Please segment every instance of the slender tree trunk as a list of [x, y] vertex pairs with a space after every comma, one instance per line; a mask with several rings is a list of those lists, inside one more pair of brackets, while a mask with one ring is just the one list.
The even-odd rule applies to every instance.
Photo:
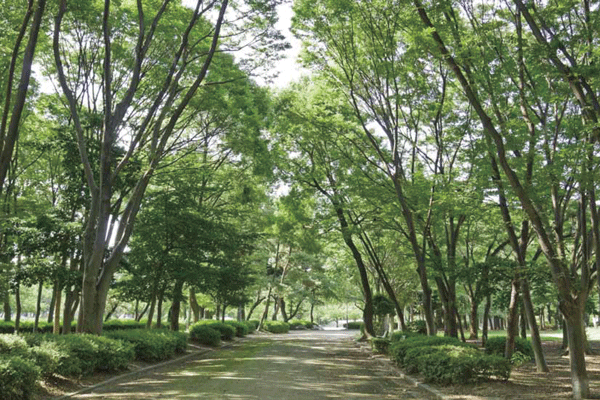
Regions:
[[250, 308], [248, 313], [246, 317], [246, 320], [250, 320], [252, 314], [256, 308], [257, 307], [265, 300], [265, 297], [261, 297], [261, 291], [259, 288], [257, 295], [257, 297], [255, 301]]
[[57, 282], [55, 282], [53, 286], [52, 295], [51, 301], [49, 306], [48, 311], [47, 323], [52, 323], [54, 318], [54, 313], [56, 298], [56, 288]]
[[20, 282], [17, 281], [15, 285], [15, 304], [16, 308], [15, 323], [15, 333], [19, 333], [20, 329], [20, 324], [22, 308], [21, 304], [20, 287]]
[[158, 329], [162, 328], [162, 316], [163, 312], [162, 307], [163, 309], [164, 291], [164, 286], [163, 288], [159, 293], [158, 299], [157, 301], [156, 320], [155, 327]]
[[507, 332], [505, 352], [505, 358], [510, 360], [514, 351], [515, 342], [515, 338], [518, 333], [518, 314], [519, 292], [519, 282], [518, 278], [514, 278], [511, 283], [511, 295], [508, 313], [507, 316]]
[[[479, 324], [478, 311], [479, 303], [472, 298], [471, 297], [470, 308], [470, 319], [471, 323], [469, 327], [469, 339], [478, 339], [478, 334]], [[485, 315], [484, 320], [485, 322]]]
[[261, 330], [268, 316], [271, 295], [272, 291], [272, 287], [269, 287], [269, 289], [266, 298], [266, 302], [264, 311], [260, 320], [259, 325], [256, 330]]
[[311, 324], [314, 324], [314, 310], [315, 304], [313, 303], [311, 303], [310, 312], [310, 320]]
[[10, 322], [11, 320], [11, 315], [12, 313], [10, 301], [10, 292], [7, 288], [3, 294], [4, 299], [3, 303], [4, 319], [5, 322]]
[[136, 316], [135, 320], [138, 322], [140, 321], [149, 309], [150, 307], [150, 302], [147, 302], [141, 312], [137, 313]]
[[184, 283], [183, 279], [178, 279], [175, 284], [173, 291], [173, 299], [170, 318], [170, 329], [175, 332], [179, 331], [179, 321], [181, 305], [181, 301], [183, 297], [183, 287]]
[[199, 321], [200, 315], [200, 311], [195, 291], [195, 288], [191, 286], [189, 289], [189, 304], [192, 311], [192, 315], [193, 317], [192, 319], [194, 323]]
[[155, 309], [156, 307], [157, 298], [157, 294], [158, 293], [154, 292], [151, 299], [149, 312], [148, 313], [148, 317], [146, 325], [147, 330], [148, 329], [152, 328], [152, 324], [154, 316]]
[[[537, 372], [550, 372], [546, 362], [539, 331], [534, 312], [533, 305], [531, 298], [530, 290], [527, 278], [521, 278], [521, 289], [523, 300], [523, 304], [529, 325], [533, 350], [535, 358]], [[542, 317], [541, 321], [543, 321]]]
[[527, 339], [527, 324], [526, 317], [523, 305], [521, 304], [519, 308], [519, 319], [520, 337], [523, 339]]
[[38, 330], [40, 314], [41, 314], [41, 300], [42, 296], [43, 282], [38, 283], [38, 290], [36, 304], [35, 318], [34, 320], [33, 333], [36, 333]]
[[60, 334], [61, 327], [60, 324], [60, 319], [62, 295], [61, 284], [57, 283], [55, 287], [55, 301], [54, 310], [53, 329], [53, 333], [57, 335]]

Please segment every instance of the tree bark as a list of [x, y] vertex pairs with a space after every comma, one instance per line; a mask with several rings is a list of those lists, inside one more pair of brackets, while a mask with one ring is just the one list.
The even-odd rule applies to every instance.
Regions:
[[514, 352], [515, 340], [518, 333], [518, 315], [519, 293], [520, 286], [518, 278], [513, 278], [511, 285], [511, 295], [508, 313], [507, 316], [507, 333], [504, 357], [510, 360]]
[[4, 321], [6, 322], [10, 322], [12, 313], [10, 301], [10, 293], [8, 289], [8, 287], [3, 294], [4, 300], [3, 298], [3, 303]]
[[192, 311], [192, 319], [194, 323], [198, 322], [198, 321], [200, 317], [200, 310], [195, 291], [195, 288], [191, 286], [189, 289], [189, 304]]
[[33, 333], [37, 333], [39, 325], [39, 320], [41, 312], [41, 303], [43, 286], [43, 282], [38, 283], [38, 290], [36, 304], [35, 318], [34, 320]]
[[184, 280], [180, 279], [176, 281], [173, 290], [173, 297], [171, 310], [170, 321], [170, 327], [171, 331], [175, 331], [175, 332], [179, 331], [179, 321], [181, 305], [181, 301], [183, 297], [183, 290]]

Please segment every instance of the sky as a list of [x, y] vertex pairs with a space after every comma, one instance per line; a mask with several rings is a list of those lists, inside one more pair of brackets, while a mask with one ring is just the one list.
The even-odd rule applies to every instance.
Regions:
[[293, 36], [290, 30], [291, 24], [291, 19], [293, 14], [292, 9], [292, 4], [288, 3], [284, 3], [278, 7], [279, 22], [275, 25], [282, 33], [286, 37], [287, 41], [291, 44], [291, 48], [285, 51], [286, 58], [278, 61], [275, 68], [279, 75], [274, 81], [273, 85], [278, 88], [284, 87], [292, 81], [298, 79], [302, 73], [302, 68], [296, 63], [301, 47], [300, 41]]

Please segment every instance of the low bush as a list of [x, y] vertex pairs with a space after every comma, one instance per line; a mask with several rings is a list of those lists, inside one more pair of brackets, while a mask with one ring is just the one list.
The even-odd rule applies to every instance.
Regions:
[[10, 321], [0, 321], [0, 334], [10, 334], [14, 333], [14, 322]]
[[389, 345], [388, 353], [392, 361], [393, 361], [398, 365], [402, 367], [404, 362], [404, 359], [408, 350], [412, 348], [445, 345], [447, 344], [461, 346], [471, 346], [460, 342], [457, 338], [451, 337], [446, 337], [428, 336], [418, 335], [420, 336], [415, 336], [399, 341], [394, 341]]
[[222, 340], [232, 340], [236, 333], [236, 328], [231, 325], [221, 322], [213, 320], [202, 320], [195, 323], [194, 325], [202, 325], [207, 326], [220, 332]]
[[136, 329], [130, 330], [118, 330], [106, 332], [105, 336], [109, 338], [121, 340], [129, 343], [133, 346], [136, 359], [146, 361], [161, 361], [172, 357], [177, 352], [183, 352], [187, 347], [187, 335], [184, 333], [165, 330], [161, 329], [157, 330]]
[[252, 333], [256, 331], [257, 330], [260, 323], [260, 321], [256, 320], [247, 320], [249, 321], [245, 321], [245, 322], [249, 328], [249, 333]]
[[389, 345], [390, 344], [390, 340], [386, 338], [382, 338], [375, 337], [371, 338], [371, 342], [372, 350], [377, 353], [386, 354], [387, 354]]
[[427, 329], [426, 322], [422, 320], [416, 320], [409, 322], [406, 326], [406, 331], [409, 332], [420, 334], [424, 335], [427, 334]]
[[195, 324], [190, 327], [190, 338], [197, 341], [201, 344], [216, 347], [220, 345], [221, 340], [221, 336], [220, 332], [206, 325], [200, 324]]
[[19, 356], [14, 356], [0, 355], [0, 393], [3, 400], [25, 400], [30, 399], [39, 376], [39, 367], [35, 366], [34, 363]]
[[134, 320], [125, 320], [113, 319], [104, 322], [103, 327], [103, 331], [124, 330], [142, 329], [145, 328], [145, 324]]
[[390, 336], [390, 340], [391, 342], [395, 342], [403, 340], [414, 337], [423, 337], [426, 335], [420, 333], [404, 331], [396, 331]]
[[265, 321], [264, 325], [263, 323], [263, 328], [267, 331], [273, 333], [288, 333], [290, 329], [290, 325], [288, 323], [280, 321]]
[[26, 340], [22, 336], [11, 334], [2, 334], [0, 337], [0, 354], [14, 355], [18, 355], [25, 356], [28, 354], [29, 346]]
[[[485, 346], [485, 350], [486, 354], [502, 356], [504, 355], [506, 343], [506, 337], [498, 336], [500, 337], [492, 337], [487, 340]], [[531, 360], [534, 356], [533, 349], [530, 342], [528, 340], [518, 337], [515, 340], [515, 346], [514, 351], [519, 352], [526, 356]]]
[[[47, 377], [59, 372], [60, 359], [67, 356], [65, 350], [59, 346], [56, 342], [50, 341], [42, 341], [39, 344], [35, 345], [30, 348], [30, 358], [40, 369], [41, 374]], [[34, 335], [40, 337], [43, 335]]]
[[290, 330], [300, 330], [313, 329], [315, 325], [316, 324], [314, 324], [307, 320], [293, 320], [288, 322], [290, 325]]
[[343, 327], [350, 330], [358, 330], [362, 328], [363, 324], [363, 322], [357, 321], [353, 321], [355, 322], [351, 322], [345, 323], [344, 322]]
[[242, 337], [246, 336], [249, 332], [249, 328], [247, 324], [236, 321], [225, 321], [225, 324], [232, 326], [235, 328], [235, 335], [238, 337]]
[[134, 358], [135, 354], [132, 345], [123, 341], [109, 338], [85, 334], [78, 334], [76, 335], [62, 335], [58, 336], [50, 335], [46, 335], [44, 339], [55, 342], [58, 346], [61, 352], [58, 362], [58, 370], [61, 375], [72, 376], [88, 375], [100, 370], [109, 371], [124, 369]]
[[476, 350], [474, 353], [464, 352], [450, 352], [440, 349], [437, 351], [429, 352], [425, 352], [417, 357], [418, 363], [418, 370], [424, 377], [426, 382], [432, 382], [442, 384], [461, 384], [474, 383], [489, 379], [493, 377], [507, 381], [510, 375], [511, 367], [510, 363], [502, 357], [484, 354]]

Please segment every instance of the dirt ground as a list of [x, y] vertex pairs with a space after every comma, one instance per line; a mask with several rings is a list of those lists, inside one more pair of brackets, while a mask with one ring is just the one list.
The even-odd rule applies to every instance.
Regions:
[[[152, 399], [263, 400], [360, 399], [373, 400], [396, 399], [433, 399], [438, 397], [413, 385], [402, 377], [385, 356], [374, 355], [354, 340], [354, 333], [345, 331], [310, 331], [279, 335], [254, 335], [234, 343], [227, 348], [211, 351], [204, 349], [202, 355], [189, 355], [184, 359], [156, 369], [127, 376], [92, 390], [69, 397], [75, 399]], [[563, 356], [560, 343], [548, 341], [544, 346], [550, 373], [536, 373], [533, 362], [514, 369], [508, 382], [495, 381], [465, 386], [447, 386], [429, 385], [446, 399], [457, 400], [511, 399], [540, 400], [569, 399], [571, 395], [568, 357]], [[58, 379], [47, 383], [38, 397], [39, 400], [54, 399], [114, 377], [104, 374], [77, 381]], [[586, 357], [592, 397], [600, 399], [600, 342], [591, 342], [595, 355]], [[130, 370], [142, 370], [148, 364], [136, 363]], [[418, 375], [411, 378], [422, 381]]]

